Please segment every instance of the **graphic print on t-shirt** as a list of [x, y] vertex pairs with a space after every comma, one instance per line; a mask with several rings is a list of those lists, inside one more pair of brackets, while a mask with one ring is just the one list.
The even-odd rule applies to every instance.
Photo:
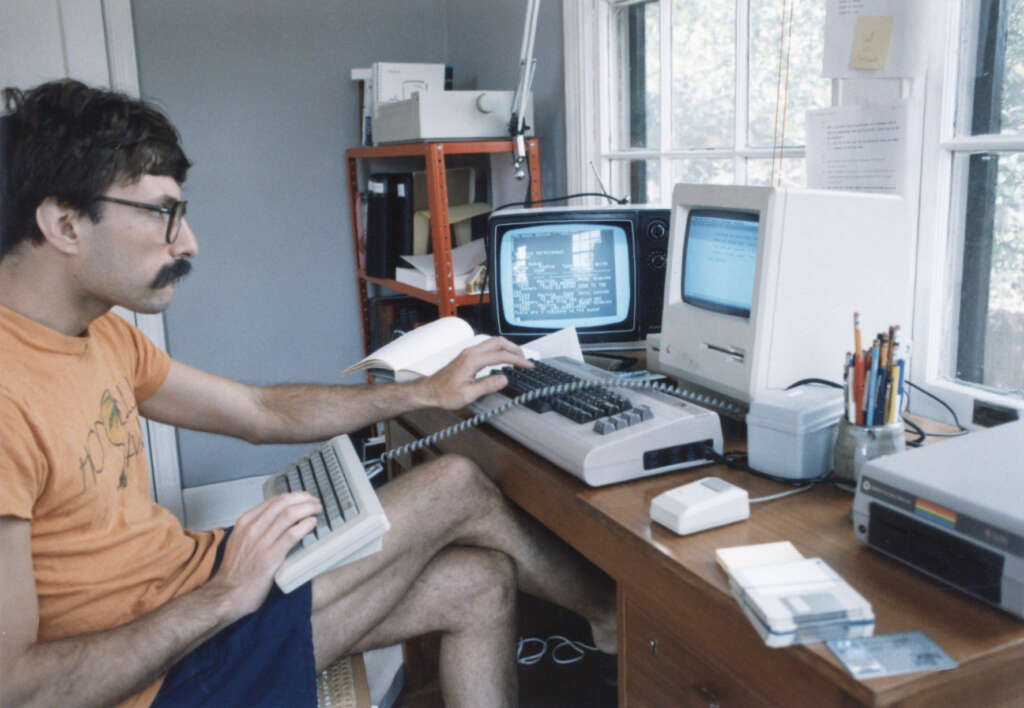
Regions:
[[118, 475], [117, 488], [125, 488], [128, 482], [127, 473], [131, 460], [143, 451], [141, 427], [132, 389], [126, 378], [124, 383], [103, 391], [97, 416], [86, 436], [80, 463], [84, 494], [90, 481], [94, 484], [99, 484], [99, 475], [112, 473]]

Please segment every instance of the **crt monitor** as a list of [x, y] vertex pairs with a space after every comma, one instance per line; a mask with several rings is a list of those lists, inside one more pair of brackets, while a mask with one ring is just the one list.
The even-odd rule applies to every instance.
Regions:
[[573, 325], [584, 349], [617, 349], [643, 347], [647, 334], [660, 328], [665, 255], [669, 226], [668, 209], [636, 206], [624, 208], [531, 208], [496, 212], [489, 220], [488, 243], [492, 323], [495, 332], [519, 344]]
[[782, 389], [802, 379], [819, 378], [841, 383], [845, 353], [854, 349], [853, 313], [860, 311], [867, 341], [893, 323], [910, 330], [915, 240], [906, 202], [897, 196], [850, 192], [729, 185], [678, 184], [674, 187], [661, 330], [657, 345], [649, 347], [648, 367], [673, 376], [684, 386], [706, 395], [711, 406], [731, 415], [742, 414], [760, 390]]

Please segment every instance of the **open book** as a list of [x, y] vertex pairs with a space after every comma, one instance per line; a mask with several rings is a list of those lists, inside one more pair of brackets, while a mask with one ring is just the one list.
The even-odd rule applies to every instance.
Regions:
[[[381, 379], [401, 382], [432, 375], [451, 361], [463, 350], [489, 339], [491, 335], [475, 334], [468, 323], [457, 317], [450, 316], [441, 318], [416, 328], [380, 348], [343, 372], [342, 376], [364, 370]], [[529, 358], [540, 358], [536, 352], [524, 347], [524, 354]], [[488, 375], [494, 367], [486, 367], [477, 376]]]

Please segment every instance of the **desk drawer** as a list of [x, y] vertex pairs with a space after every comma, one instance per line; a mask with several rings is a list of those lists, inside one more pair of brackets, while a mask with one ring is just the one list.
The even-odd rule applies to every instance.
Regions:
[[707, 663], [686, 648], [684, 640], [668, 631], [664, 622], [658, 622], [640, 609], [627, 595], [623, 601], [622, 630], [624, 634], [626, 708], [681, 706], [734, 706], [753, 707], [770, 705], [734, 679], [725, 671]]

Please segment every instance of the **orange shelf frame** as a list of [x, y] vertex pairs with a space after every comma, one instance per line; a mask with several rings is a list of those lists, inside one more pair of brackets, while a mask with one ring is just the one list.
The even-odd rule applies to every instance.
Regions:
[[[357, 267], [357, 290], [361, 309], [364, 351], [368, 354], [370, 320], [367, 284], [374, 283], [436, 305], [440, 317], [455, 315], [458, 307], [487, 301], [489, 297], [455, 292], [451, 259], [451, 243], [446, 176], [446, 156], [451, 155], [463, 155], [513, 152], [514, 146], [511, 139], [476, 141], [432, 141], [351, 148], [345, 152], [348, 165], [350, 208], [354, 256]], [[390, 279], [371, 277], [358, 267], [360, 240], [357, 197], [359, 190], [359, 160], [396, 157], [422, 157], [425, 163], [432, 248], [438, 287], [437, 291], [427, 291]], [[531, 185], [531, 200], [542, 200], [541, 171], [538, 139], [530, 138], [526, 142]]]

